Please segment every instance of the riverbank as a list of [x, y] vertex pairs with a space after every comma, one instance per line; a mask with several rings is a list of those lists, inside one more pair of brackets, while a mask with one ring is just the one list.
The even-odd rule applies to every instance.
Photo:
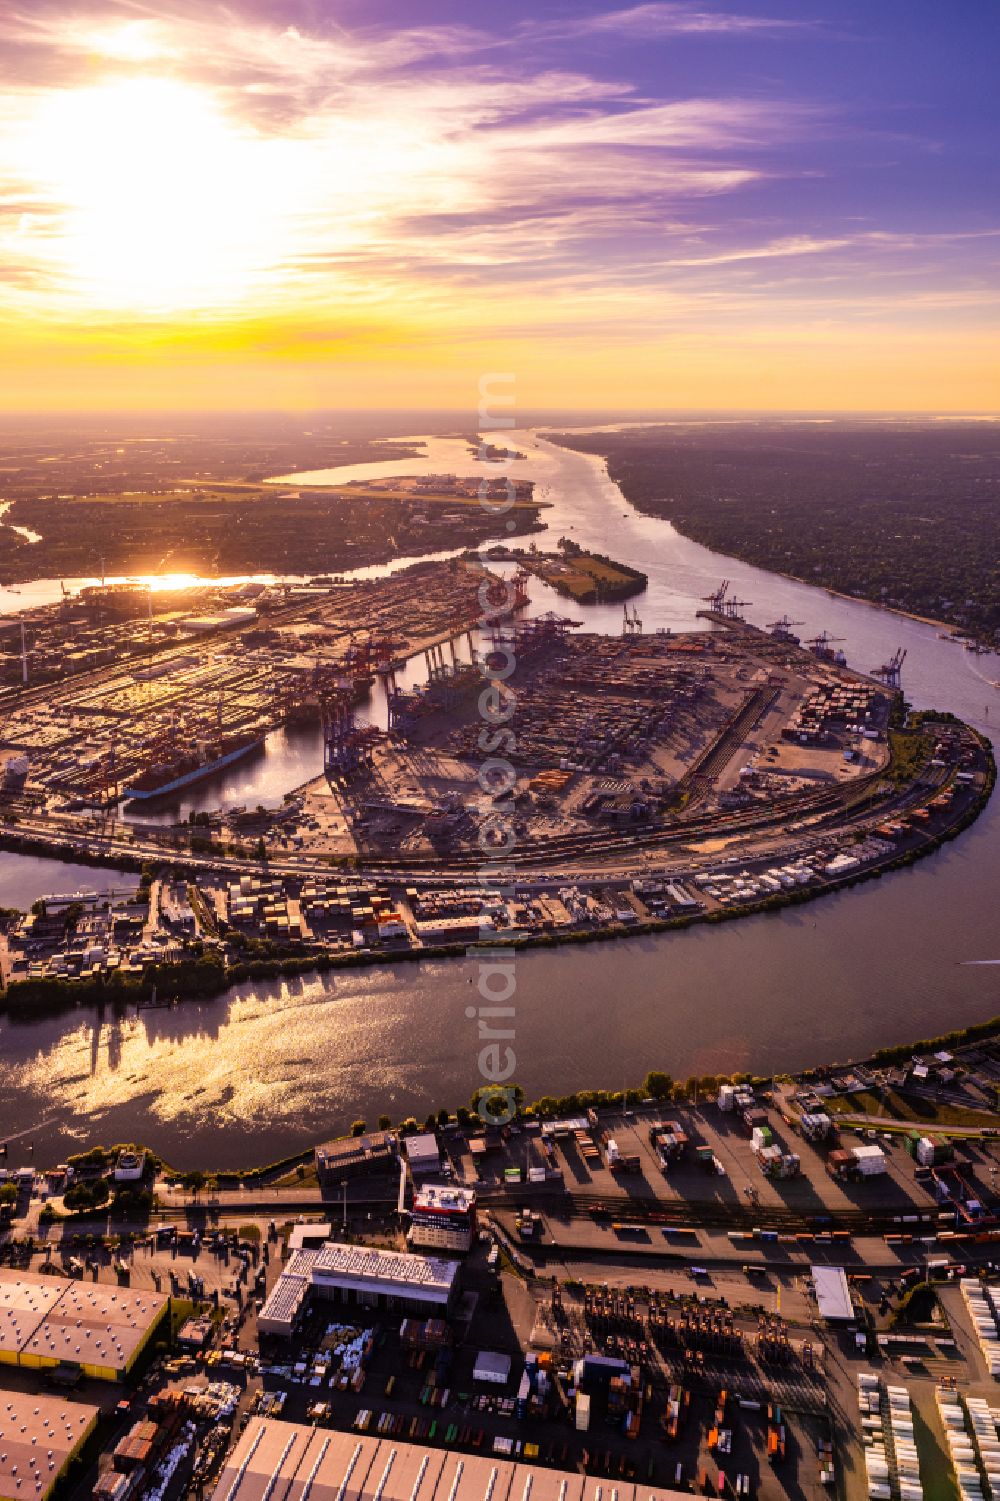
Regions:
[[573, 451], [602, 457], [609, 477], [638, 512], [670, 522], [680, 534], [704, 546], [842, 598], [868, 602], [922, 622], [930, 621], [995, 652], [1000, 635], [991, 568], [1000, 540], [996, 511], [989, 498], [1000, 470], [1000, 456], [993, 434], [963, 433], [967, 459], [980, 465], [981, 479], [971, 480], [967, 468], [954, 464], [953, 438], [934, 426], [897, 432], [891, 423], [865, 427], [845, 418], [818, 427], [789, 420], [762, 422], [752, 430], [711, 423], [689, 427], [682, 423], [590, 432], [548, 433], [550, 440]]
[[[701, 1100], [724, 1084], [747, 1085], [759, 1090], [771, 1088], [780, 1080], [807, 1089], [841, 1075], [850, 1074], [844, 1100], [863, 1091], [857, 1077], [936, 1052], [959, 1053], [962, 1049], [1000, 1038], [1000, 1014], [932, 1037], [913, 1039], [876, 1049], [866, 1057], [804, 1067], [789, 1075], [773, 1070], [718, 1072], [677, 1079], [654, 1063], [641, 1081], [619, 1088], [585, 1086], [560, 1094], [547, 1093], [529, 1101], [520, 1086], [514, 1085], [520, 1119], [543, 1121], [579, 1115], [591, 1110], [630, 1108], [649, 1101], [682, 1106]], [[153, 1142], [88, 1143], [84, 1149], [65, 1158], [72, 1165], [112, 1164], [120, 1150], [144, 1149], [163, 1181], [196, 1192], [209, 1185], [215, 1190], [246, 1188], [293, 1188], [307, 1179], [316, 1147], [331, 1138], [327, 1136], [278, 1158], [239, 1165], [213, 1165], [210, 1156], [183, 1170], [170, 1162]], [[379, 1111], [377, 1128], [397, 1130], [404, 1136], [455, 1121], [464, 1129], [478, 1129], [483, 1123], [477, 1109], [489, 1088], [483, 1085], [465, 1102], [439, 1100], [421, 1121], [411, 1114], [394, 1120], [389, 1110]], [[978, 1132], [963, 1120], [958, 1106], [951, 1109], [954, 1120], [938, 1119], [932, 1102], [898, 1123], [898, 1129], [912, 1129], [916, 1124], [939, 1139], [948, 1137], [950, 1124], [964, 1138], [996, 1135], [1000, 1117], [986, 1110]], [[359, 1119], [350, 1130], [338, 1135], [341, 1140], [375, 1128], [375, 1121]], [[855, 1119], [849, 1110], [837, 1109], [835, 1115]]]

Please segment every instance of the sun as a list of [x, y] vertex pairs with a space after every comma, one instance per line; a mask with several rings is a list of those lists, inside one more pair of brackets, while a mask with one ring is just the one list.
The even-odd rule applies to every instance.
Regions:
[[296, 177], [282, 158], [282, 142], [258, 137], [249, 127], [231, 120], [209, 92], [177, 80], [142, 76], [57, 93], [45, 99], [24, 138], [25, 169], [56, 206], [56, 229], [48, 235], [48, 257], [69, 295], [90, 307], [155, 312], [228, 306], [246, 298], [286, 253]]

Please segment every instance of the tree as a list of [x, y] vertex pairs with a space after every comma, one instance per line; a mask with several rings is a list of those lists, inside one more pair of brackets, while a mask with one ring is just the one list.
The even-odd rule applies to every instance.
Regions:
[[11, 1207], [12, 1208], [16, 1205], [18, 1197], [18, 1192], [16, 1186], [12, 1184], [5, 1184], [0, 1187], [0, 1209]]
[[358, 1119], [353, 1122], [351, 1128], [351, 1136], [358, 1137], [364, 1135], [366, 1128], [366, 1122], [362, 1119]]
[[183, 1187], [196, 1197], [206, 1183], [206, 1175], [201, 1169], [194, 1169], [185, 1173], [181, 1180]]
[[652, 1070], [645, 1075], [644, 1088], [647, 1095], [657, 1100], [666, 1100], [670, 1098], [673, 1090], [673, 1077], [664, 1071]]
[[449, 1120], [449, 1112], [446, 1107], [441, 1107], [437, 1113], [437, 1124], [443, 1127], [447, 1125]]
[[391, 1117], [387, 1114], [381, 1114], [378, 1118], [378, 1129], [384, 1131], [388, 1131], [391, 1127]]

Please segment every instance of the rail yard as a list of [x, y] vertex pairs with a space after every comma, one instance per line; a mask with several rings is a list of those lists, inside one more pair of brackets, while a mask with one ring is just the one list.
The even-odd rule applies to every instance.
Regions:
[[[972, 816], [991, 788], [992, 764], [977, 735], [950, 718], [904, 716], [897, 661], [864, 676], [847, 668], [823, 639], [802, 646], [782, 621], [766, 632], [748, 626], [721, 595], [700, 632], [644, 634], [637, 612], [624, 607], [620, 636], [591, 635], [570, 615], [530, 613], [529, 573], [520, 569], [505, 577], [474, 559], [422, 563], [383, 579], [155, 592], [129, 585], [87, 590], [8, 625], [2, 662], [3, 835], [75, 857], [153, 864], [153, 875], [190, 878], [192, 923], [178, 931], [155, 902], [119, 926], [139, 941], [118, 942], [115, 911], [90, 915], [102, 934], [17, 929], [7, 945], [8, 977], [89, 975], [108, 967], [139, 974], [145, 961], [208, 944], [224, 956], [395, 953], [475, 941], [567, 937], [729, 914], [798, 899], [918, 854]], [[245, 757], [270, 754], [269, 739], [285, 725], [316, 725], [316, 773], [270, 809], [224, 806], [185, 819], [168, 800]], [[502, 860], [506, 889], [480, 877], [482, 862]]]

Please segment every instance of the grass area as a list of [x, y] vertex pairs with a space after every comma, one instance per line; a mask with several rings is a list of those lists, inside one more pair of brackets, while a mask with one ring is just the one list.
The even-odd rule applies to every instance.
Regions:
[[890, 730], [888, 738], [891, 758], [888, 770], [893, 781], [898, 785], [908, 785], [923, 771], [931, 757], [934, 745], [933, 737], [925, 733], [904, 732]]
[[590, 602], [600, 599], [607, 600], [624, 599], [643, 590], [647, 582], [646, 575], [603, 556], [590, 553], [567, 550], [559, 563], [546, 560], [529, 561], [528, 565], [542, 579], [562, 594], [580, 603]]
[[173, 1346], [179, 1330], [187, 1320], [193, 1316], [198, 1306], [192, 1300], [184, 1298], [172, 1298], [170, 1305], [170, 1341]]
[[286, 1187], [315, 1188], [319, 1186], [318, 1172], [315, 1163], [307, 1163], [295, 1168], [274, 1180], [270, 1186], [279, 1188]]
[[891, 1118], [903, 1125], [909, 1124], [943, 1128], [949, 1126], [997, 1126], [999, 1117], [991, 1111], [908, 1098], [893, 1090], [887, 1090], [884, 1097], [871, 1091], [860, 1090], [847, 1095], [833, 1097], [825, 1102], [830, 1114], [861, 1114]]

